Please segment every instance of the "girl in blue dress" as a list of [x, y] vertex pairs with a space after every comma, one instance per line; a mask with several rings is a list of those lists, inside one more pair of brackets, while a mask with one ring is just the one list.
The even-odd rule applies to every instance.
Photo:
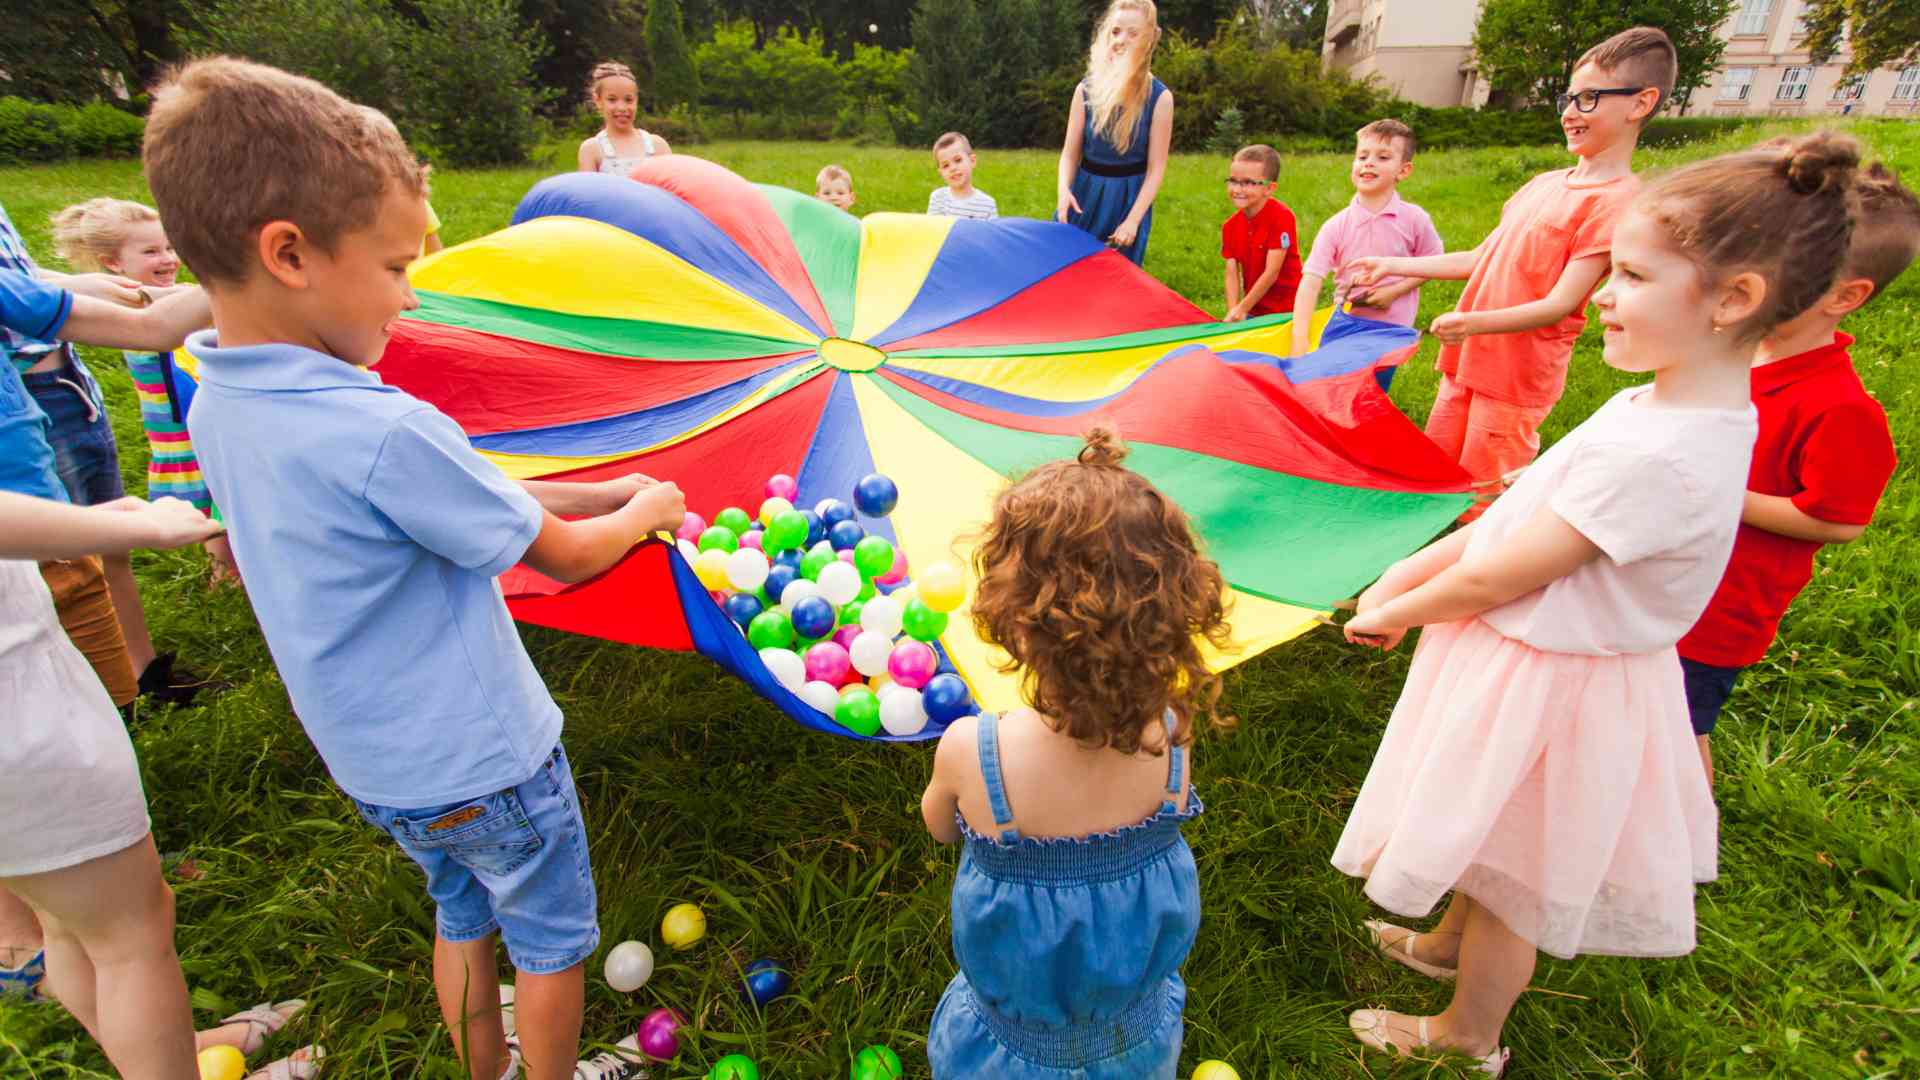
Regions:
[[1019, 668], [1026, 708], [955, 722], [940, 742], [922, 809], [927, 828], [939, 842], [965, 841], [951, 901], [952, 942], [960, 968], [934, 1013], [928, 1045], [933, 1077], [1009, 1080], [1139, 1080], [1174, 1077], [1182, 1042], [1185, 987], [1179, 971], [1196, 938], [1200, 908], [1195, 862], [1180, 829], [1203, 809], [1189, 786], [1189, 743], [1198, 724], [1231, 725], [1217, 709], [1221, 681], [1206, 666], [1197, 639], [1227, 646], [1222, 574], [1200, 553], [1184, 513], [1141, 476], [1121, 466], [1126, 450], [1108, 429], [1094, 429], [1076, 460], [1047, 463], [1000, 495], [974, 557], [979, 586], [972, 617], [982, 639], [1007, 651]]
[[1056, 219], [1075, 225], [1116, 248], [1137, 265], [1143, 262], [1152, 223], [1152, 208], [1165, 175], [1173, 131], [1174, 96], [1150, 71], [1151, 58], [1160, 36], [1153, 0], [1113, 0], [1098, 24], [1090, 49], [1088, 75], [1075, 89], [1059, 165]]

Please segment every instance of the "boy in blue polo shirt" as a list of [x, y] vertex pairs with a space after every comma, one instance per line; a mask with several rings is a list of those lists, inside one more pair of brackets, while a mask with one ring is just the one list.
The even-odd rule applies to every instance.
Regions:
[[[143, 144], [146, 176], [178, 252], [211, 294], [216, 330], [190, 339], [202, 377], [188, 425], [262, 629], [302, 723], [335, 779], [370, 824], [387, 832], [423, 870], [438, 911], [433, 973], [441, 1009], [470, 1078], [599, 1079], [632, 1075], [633, 1059], [610, 1053], [577, 1064], [586, 961], [600, 939], [585, 831], [560, 735], [562, 716], [530, 663], [493, 578], [517, 562], [568, 582], [608, 569], [639, 539], [682, 522], [685, 503], [676, 486], [635, 476], [599, 484], [515, 483], [478, 455], [451, 419], [366, 370], [381, 356], [396, 318], [417, 306], [405, 274], [427, 230], [425, 174], [397, 133], [315, 81], [245, 61], [217, 58], [188, 64], [156, 93]], [[516, 968], [517, 1041], [507, 1041], [498, 1008], [496, 933]]]

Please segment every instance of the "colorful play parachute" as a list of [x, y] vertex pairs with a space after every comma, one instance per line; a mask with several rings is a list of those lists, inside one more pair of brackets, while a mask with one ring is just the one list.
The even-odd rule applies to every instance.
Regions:
[[[913, 566], [967, 559], [969, 541], [1008, 475], [1077, 450], [1077, 434], [1102, 417], [1134, 446], [1130, 463], [1186, 507], [1233, 588], [1236, 653], [1217, 657], [1223, 667], [1289, 639], [1447, 524], [1467, 503], [1467, 477], [1392, 406], [1371, 375], [1411, 351], [1414, 330], [1337, 316], [1318, 351], [1285, 361], [1291, 330], [1282, 319], [1223, 325], [1075, 228], [1027, 219], [978, 222], [879, 212], [862, 220], [794, 191], [750, 184], [719, 166], [677, 154], [642, 165], [631, 180], [580, 173], [544, 180], [522, 200], [510, 228], [423, 259], [411, 272], [422, 306], [401, 322], [379, 370], [386, 380], [438, 405], [467, 429], [474, 445], [513, 477], [593, 480], [638, 471], [679, 482], [696, 510], [759, 506], [768, 475], [796, 475], [802, 504], [848, 494], [859, 477], [878, 470], [895, 478], [903, 495], [893, 517], [864, 523], [902, 548]], [[809, 728], [851, 734], [780, 687], [669, 542], [647, 542], [602, 577], [569, 588], [518, 567], [501, 581], [517, 618], [604, 639], [708, 654]], [[1017, 703], [1017, 682], [999, 671], [961, 609], [942, 640], [945, 656], [988, 710]]]

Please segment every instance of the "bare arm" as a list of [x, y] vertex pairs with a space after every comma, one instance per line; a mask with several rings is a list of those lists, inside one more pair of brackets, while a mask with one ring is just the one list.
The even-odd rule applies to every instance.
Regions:
[[85, 295], [75, 295], [71, 312], [58, 333], [59, 339], [80, 344], [153, 352], [162, 352], [179, 347], [189, 334], [211, 325], [211, 310], [204, 290], [197, 289], [171, 295], [146, 308], [129, 308]]
[[1297, 291], [1294, 306], [1292, 326], [1292, 355], [1299, 356], [1309, 351], [1312, 333], [1312, 323], [1315, 316], [1321, 290], [1325, 279], [1324, 274], [1304, 273]]
[[1741, 522], [1768, 532], [1796, 539], [1827, 544], [1846, 544], [1859, 537], [1866, 529], [1865, 525], [1828, 522], [1807, 514], [1794, 504], [1791, 497], [1765, 495], [1750, 490], [1746, 494]]
[[101, 506], [81, 507], [9, 492], [0, 493], [0, 558], [45, 560], [77, 558], [95, 554], [122, 554], [137, 548], [170, 549], [205, 540], [221, 533], [225, 528], [182, 500], [167, 498], [151, 503], [130, 496]]
[[595, 138], [589, 137], [580, 144], [577, 156], [578, 171], [598, 173], [601, 161], [601, 154]]
[[970, 717], [955, 721], [938, 743], [932, 775], [922, 798], [923, 821], [929, 833], [936, 842], [944, 844], [960, 841], [961, 835], [957, 820], [958, 808], [958, 789], [954, 779], [961, 775], [968, 762], [976, 760], [978, 731], [977, 722]]
[[[36, 276], [42, 280], [66, 289], [78, 296], [85, 296], [133, 308], [145, 307], [148, 298], [141, 295], [142, 286], [138, 281], [117, 274], [96, 272], [92, 273], [70, 274], [44, 268], [36, 268]], [[156, 298], [162, 293], [158, 290], [150, 289], [147, 296]]]
[[1133, 243], [1141, 223], [1150, 211], [1164, 180], [1170, 153], [1174, 112], [1174, 94], [1165, 90], [1156, 104], [1150, 126], [1148, 164], [1142, 187], [1127, 215], [1113, 233], [1110, 241], [1117, 247], [1127, 247]]
[[1085, 128], [1085, 111], [1082, 105], [1082, 87], [1076, 85], [1070, 101], [1068, 121], [1057, 172], [1056, 221], [1067, 221], [1069, 210], [1078, 214], [1082, 209], [1071, 193], [1072, 184], [1081, 163]]
[[1610, 258], [1605, 253], [1576, 259], [1567, 265], [1550, 293], [1542, 299], [1505, 308], [1470, 312], [1451, 312], [1436, 319], [1431, 331], [1447, 344], [1454, 344], [1468, 336], [1519, 332], [1553, 325], [1580, 310], [1610, 266]]
[[580, 483], [527, 480], [516, 481], [547, 511], [560, 516], [575, 517], [600, 516], [618, 511], [642, 490], [658, 482], [642, 474], [635, 473], [611, 480], [589, 483]]
[[583, 581], [608, 569], [628, 552], [635, 543], [654, 532], [676, 528], [685, 516], [684, 496], [674, 484], [667, 482], [646, 487], [615, 512], [577, 521], [567, 521], [547, 511], [540, 532], [521, 560], [541, 574], [568, 583]]
[[1260, 302], [1271, 288], [1279, 275], [1286, 253], [1280, 249], [1268, 250], [1265, 268], [1257, 279], [1250, 285], [1234, 311], [1229, 312], [1228, 321], [1236, 321], [1247, 318], [1252, 308]]
[[1241, 276], [1238, 263], [1234, 260], [1228, 258], [1225, 262], [1224, 282], [1223, 282], [1226, 305], [1226, 315], [1224, 321], [1236, 321], [1235, 312], [1239, 309], [1241, 296]]
[[654, 145], [654, 154], [658, 156], [670, 155], [674, 152], [668, 140], [658, 134], [648, 133]]
[[1470, 250], [1415, 257], [1396, 257], [1378, 256], [1355, 258], [1348, 266], [1353, 270], [1352, 285], [1356, 287], [1370, 285], [1387, 276], [1401, 276], [1445, 280], [1463, 280], [1470, 277], [1480, 253], [1480, 246]]

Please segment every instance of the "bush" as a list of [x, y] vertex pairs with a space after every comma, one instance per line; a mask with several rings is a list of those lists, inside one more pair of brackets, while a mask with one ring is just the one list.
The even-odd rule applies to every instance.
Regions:
[[535, 87], [532, 74], [546, 47], [531, 29], [520, 24], [513, 0], [415, 0], [427, 27], [405, 35], [402, 50], [410, 96], [397, 117], [417, 145], [431, 156], [452, 165], [490, 165], [524, 162], [537, 137], [534, 111], [554, 94]]
[[68, 156], [70, 151], [60, 136], [60, 119], [62, 107], [32, 102], [13, 97], [0, 97], [0, 162], [12, 164], [51, 161]]
[[54, 161], [75, 157], [117, 157], [138, 156], [145, 123], [139, 118], [107, 104], [97, 102], [82, 106], [44, 104], [13, 97], [0, 97], [0, 164], [22, 164]]
[[1223, 113], [1231, 107], [1243, 112], [1245, 129], [1269, 134], [1284, 145], [1295, 142], [1288, 136], [1309, 135], [1341, 139], [1372, 119], [1388, 115], [1389, 97], [1372, 84], [1357, 82], [1340, 73], [1323, 73], [1319, 55], [1280, 44], [1265, 45], [1251, 29], [1229, 23], [1211, 43], [1203, 46], [1178, 34], [1169, 34], [1154, 61], [1155, 74], [1176, 93], [1174, 146], [1183, 150], [1205, 150]]
[[912, 123], [895, 125], [905, 129], [905, 142], [928, 144], [947, 130], [962, 131], [975, 146], [1010, 147], [1057, 144], [1064, 131], [1064, 118], [1071, 93], [1085, 66], [1087, 10], [1076, 0], [923, 0], [915, 6], [912, 23], [914, 48], [905, 78], [918, 118]]
[[134, 157], [140, 154], [144, 128], [144, 120], [103, 102], [94, 102], [77, 108], [64, 110], [60, 120], [60, 136], [74, 157]]
[[385, 111], [406, 131], [405, 119], [397, 106], [410, 95], [402, 80], [402, 42], [413, 26], [398, 20], [383, 0], [309, 0], [296, 17], [278, 6], [261, 4], [254, 0], [215, 0], [199, 12], [199, 29], [185, 36], [188, 51], [199, 54], [220, 53], [242, 57], [312, 77], [353, 101]]

